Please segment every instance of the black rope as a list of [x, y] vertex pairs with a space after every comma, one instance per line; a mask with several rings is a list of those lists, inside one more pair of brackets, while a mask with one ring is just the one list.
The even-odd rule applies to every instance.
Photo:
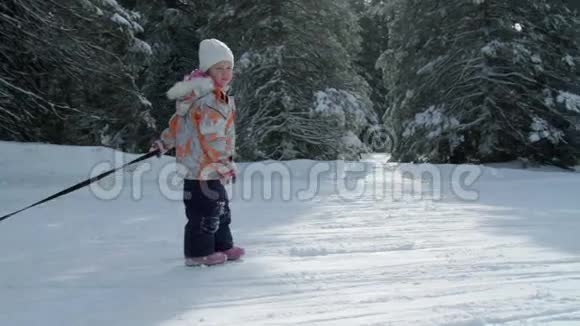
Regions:
[[0, 217], [0, 222], [1, 222], [21, 212], [33, 207], [49, 201], [64, 195], [82, 188], [107, 176], [111, 174], [128, 166], [147, 159], [154, 156], [158, 156], [160, 152], [159, 149], [148, 153], [122, 166], [112, 170], [103, 173], [99, 175], [92, 178], [86, 180], [64, 190], [55, 194], [35, 203], [24, 208], [4, 216]]

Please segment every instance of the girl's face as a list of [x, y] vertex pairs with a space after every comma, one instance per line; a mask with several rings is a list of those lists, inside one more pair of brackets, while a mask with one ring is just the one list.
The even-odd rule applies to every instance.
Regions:
[[231, 81], [233, 76], [232, 69], [232, 64], [227, 61], [220, 61], [211, 67], [208, 71], [209, 75], [219, 87], [226, 87]]

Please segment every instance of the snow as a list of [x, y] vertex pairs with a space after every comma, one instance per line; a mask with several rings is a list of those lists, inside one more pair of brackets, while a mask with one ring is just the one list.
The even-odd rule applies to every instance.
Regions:
[[575, 62], [574, 58], [570, 55], [566, 55], [562, 60], [566, 63], [571, 67], [575, 67]]
[[566, 109], [570, 111], [574, 111], [575, 112], [580, 113], [580, 96], [575, 94], [563, 91], [560, 91], [558, 96], [557, 97], [557, 102], [565, 105]]
[[144, 29], [137, 21], [142, 19], [141, 14], [137, 12], [128, 10], [121, 6], [117, 1], [113, 0], [101, 0], [103, 4], [107, 5], [111, 9], [115, 12], [111, 17], [111, 20], [117, 24], [123, 26], [127, 28], [132, 32], [137, 33], [143, 33]]
[[338, 90], [334, 88], [328, 88], [323, 91], [318, 91], [314, 93], [315, 100], [311, 109], [311, 114], [317, 114], [329, 121], [333, 121], [337, 128], [343, 129], [342, 143], [347, 147], [356, 148], [363, 148], [364, 144], [360, 140], [357, 134], [369, 127], [374, 123], [378, 123], [378, 118], [371, 108], [351, 93], [344, 90]]
[[252, 61], [251, 60], [251, 56], [252, 56], [249, 52], [245, 52], [240, 58], [238, 61], [238, 65], [242, 67], [242, 68], [246, 68], [250, 66]]
[[448, 118], [442, 110], [445, 106], [438, 106], [432, 105], [426, 111], [415, 114], [415, 119], [408, 125], [403, 134], [404, 137], [410, 137], [415, 133], [417, 128], [423, 128], [431, 131], [427, 134], [427, 138], [432, 139], [438, 137], [446, 130], [456, 127], [461, 123], [454, 117]]
[[320, 113], [324, 115], [334, 116], [344, 123], [346, 119], [358, 126], [366, 124], [365, 110], [362, 106], [361, 101], [348, 91], [340, 90], [333, 88], [329, 88], [323, 91], [319, 91], [315, 92], [315, 103], [312, 110], [314, 112]]
[[[133, 30], [137, 33], [142, 33], [144, 32], [144, 28], [138, 23], [134, 21], [132, 23]], [[133, 13], [137, 16], [135, 17], [138, 17], [138, 13]]]
[[358, 137], [351, 131], [347, 131], [346, 136], [345, 134], [342, 138], [342, 142], [348, 147], [360, 148], [364, 147], [364, 145]]
[[133, 45], [130, 50], [134, 52], [141, 53], [142, 53], [149, 56], [153, 55], [152, 47], [149, 44], [142, 40], [137, 38], [132, 39], [134, 40]]
[[481, 52], [485, 55], [489, 57], [495, 58], [497, 54], [498, 49], [502, 47], [503, 43], [496, 40], [492, 40], [481, 49]]
[[121, 7], [116, 0], [102, 0], [102, 2], [107, 4], [112, 7], [117, 8]]
[[523, 44], [516, 43], [512, 45], [513, 63], [528, 63], [528, 58], [534, 63], [535, 63], [534, 67], [539, 71], [543, 68], [538, 64], [541, 59], [538, 55], [533, 55], [531, 51]]
[[126, 19], [117, 13], [115, 13], [111, 18], [112, 21], [120, 25], [127, 26], [125, 27], [132, 28], [132, 24]]
[[148, 107], [152, 107], [152, 103], [144, 96], [141, 94], [137, 94], [140, 102], [143, 106]]
[[434, 67], [438, 65], [443, 61], [449, 58], [447, 57], [449, 56], [438, 56], [436, 59], [430, 62], [424, 66], [420, 68], [417, 72], [417, 75], [428, 74], [433, 73], [434, 69]]
[[534, 116], [531, 126], [531, 131], [528, 137], [531, 142], [537, 142], [543, 139], [547, 139], [554, 144], [557, 144], [563, 140], [564, 134], [562, 131], [551, 126], [548, 122], [543, 119]]
[[[167, 183], [158, 184], [156, 175], [164, 173], [172, 158], [153, 159], [117, 177], [117, 182], [124, 185], [112, 200], [99, 199], [88, 187], [31, 209], [0, 223], [0, 325], [153, 325], [157, 326], [220, 325], [580, 325], [580, 208], [577, 195], [580, 174], [549, 168], [519, 169], [514, 165], [415, 165], [384, 163], [385, 156], [376, 154], [356, 163], [311, 161], [261, 162], [287, 168], [291, 178], [246, 181], [243, 173], [253, 165], [240, 163], [240, 180], [232, 190], [233, 230], [237, 243], [247, 248], [248, 256], [241, 262], [206, 268], [186, 268], [182, 261], [182, 235], [185, 218], [179, 188]], [[104, 148], [0, 142], [0, 215], [11, 212], [84, 179], [97, 164], [116, 158], [115, 167], [137, 155], [127, 155]], [[311, 187], [311, 195], [282, 199], [283, 188], [288, 186], [292, 194]], [[312, 170], [327, 166], [330, 170], [309, 181]], [[431, 181], [416, 178], [429, 170], [437, 177]], [[263, 199], [261, 187], [274, 189], [271, 199]], [[435, 183], [443, 187], [439, 201], [433, 194]], [[102, 185], [114, 191], [113, 177]]]

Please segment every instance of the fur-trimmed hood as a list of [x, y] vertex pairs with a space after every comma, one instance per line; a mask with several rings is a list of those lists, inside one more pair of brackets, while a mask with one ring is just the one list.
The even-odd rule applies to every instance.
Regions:
[[196, 97], [200, 97], [209, 93], [213, 91], [214, 87], [213, 80], [209, 77], [195, 77], [189, 80], [185, 80], [177, 83], [167, 91], [167, 95], [168, 99], [173, 100], [177, 100], [185, 97], [194, 93]]
[[[200, 98], [210, 93], [214, 90], [214, 82], [210, 77], [200, 76], [191, 77], [187, 76], [185, 80], [177, 83], [174, 86], [170, 88], [166, 95], [168, 99], [177, 101], [176, 110], [177, 114], [182, 116], [187, 113], [191, 104]], [[184, 104], [186, 105], [180, 105], [180, 103]]]
[[177, 83], [167, 91], [166, 96], [167, 94], [168, 99], [176, 101], [176, 113], [181, 116], [186, 115], [193, 103], [199, 99], [220, 89], [225, 95], [229, 89], [229, 85], [224, 88], [220, 88], [216, 86], [212, 78], [206, 73], [199, 70], [195, 70], [189, 74], [185, 76], [183, 81]]

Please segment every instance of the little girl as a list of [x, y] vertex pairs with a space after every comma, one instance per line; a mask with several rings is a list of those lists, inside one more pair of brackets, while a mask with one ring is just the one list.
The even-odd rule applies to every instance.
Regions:
[[199, 57], [200, 68], [184, 78], [184, 81], [176, 83], [167, 93], [168, 98], [176, 101], [176, 112], [169, 121], [169, 127], [162, 132], [160, 139], [154, 142], [152, 150], [159, 149], [162, 154], [175, 147], [177, 161], [188, 168], [184, 183], [184, 199], [186, 215], [189, 222], [185, 225], [184, 242], [185, 265], [189, 266], [222, 264], [227, 260], [236, 260], [244, 255], [244, 249], [233, 245], [233, 240], [230, 228], [231, 216], [228, 196], [224, 186], [235, 181], [236, 170], [233, 158], [235, 143], [235, 129], [234, 122], [235, 106], [232, 98], [225, 94], [233, 76], [232, 71], [234, 60], [233, 54], [226, 44], [216, 39], [207, 39], [200, 42]]

